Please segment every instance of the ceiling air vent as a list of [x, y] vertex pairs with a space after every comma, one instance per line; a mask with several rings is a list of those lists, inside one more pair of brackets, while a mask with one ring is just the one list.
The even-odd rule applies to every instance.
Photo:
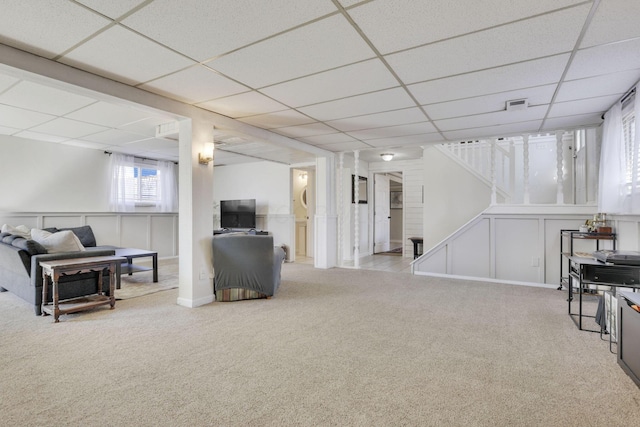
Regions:
[[525, 110], [528, 106], [528, 100], [526, 99], [518, 99], [516, 100], [510, 100], [506, 102], [506, 110], [509, 111]]

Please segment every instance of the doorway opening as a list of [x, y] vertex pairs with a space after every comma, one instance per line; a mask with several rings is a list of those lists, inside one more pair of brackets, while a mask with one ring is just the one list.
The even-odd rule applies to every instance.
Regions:
[[398, 255], [402, 256], [404, 247], [403, 243], [404, 225], [403, 179], [402, 172], [387, 172], [374, 174], [374, 247], [373, 254]]
[[293, 213], [295, 218], [295, 257], [297, 262], [313, 262], [314, 234], [314, 225], [313, 220], [315, 213], [315, 169], [311, 167], [306, 168], [291, 168], [291, 184]]

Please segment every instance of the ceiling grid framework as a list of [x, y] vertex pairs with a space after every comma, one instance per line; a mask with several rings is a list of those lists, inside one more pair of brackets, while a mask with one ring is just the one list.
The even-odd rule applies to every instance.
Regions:
[[[362, 161], [379, 161], [381, 152], [394, 152], [399, 160], [422, 157], [422, 146], [442, 142], [600, 126], [603, 113], [640, 79], [640, 2], [632, 0], [488, 0], [480, 2], [440, 0], [421, 2], [410, 0], [272, 0], [264, 3], [247, 0], [144, 0], [70, 0], [32, 3], [19, 0], [3, 0], [3, 12], [0, 16], [0, 43], [5, 45], [238, 120], [243, 126], [249, 125], [308, 144], [309, 151], [276, 145], [270, 141], [217, 129], [217, 165], [265, 159], [290, 164], [312, 161], [318, 148], [334, 152], [359, 150]], [[177, 117], [127, 105], [114, 104], [86, 93], [56, 89], [17, 70], [0, 67], [0, 134], [177, 161], [177, 141], [155, 136], [155, 127]], [[514, 99], [529, 99], [529, 107], [521, 111], [506, 111], [505, 102]]]

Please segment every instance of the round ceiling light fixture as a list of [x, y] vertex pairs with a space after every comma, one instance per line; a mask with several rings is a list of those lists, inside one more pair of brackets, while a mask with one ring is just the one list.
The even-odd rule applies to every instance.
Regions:
[[386, 161], [391, 161], [393, 159], [394, 155], [393, 153], [384, 153], [380, 155], [383, 160]]

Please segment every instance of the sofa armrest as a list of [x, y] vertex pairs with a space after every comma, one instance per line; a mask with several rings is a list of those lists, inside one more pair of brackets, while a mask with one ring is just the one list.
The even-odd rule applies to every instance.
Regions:
[[42, 269], [40, 265], [41, 262], [60, 260], [65, 259], [84, 258], [100, 256], [111, 256], [115, 255], [115, 250], [111, 249], [105, 249], [101, 250], [93, 250], [73, 252], [66, 252], [50, 254], [40, 254], [32, 256], [31, 265], [31, 284], [36, 287], [42, 287]]

